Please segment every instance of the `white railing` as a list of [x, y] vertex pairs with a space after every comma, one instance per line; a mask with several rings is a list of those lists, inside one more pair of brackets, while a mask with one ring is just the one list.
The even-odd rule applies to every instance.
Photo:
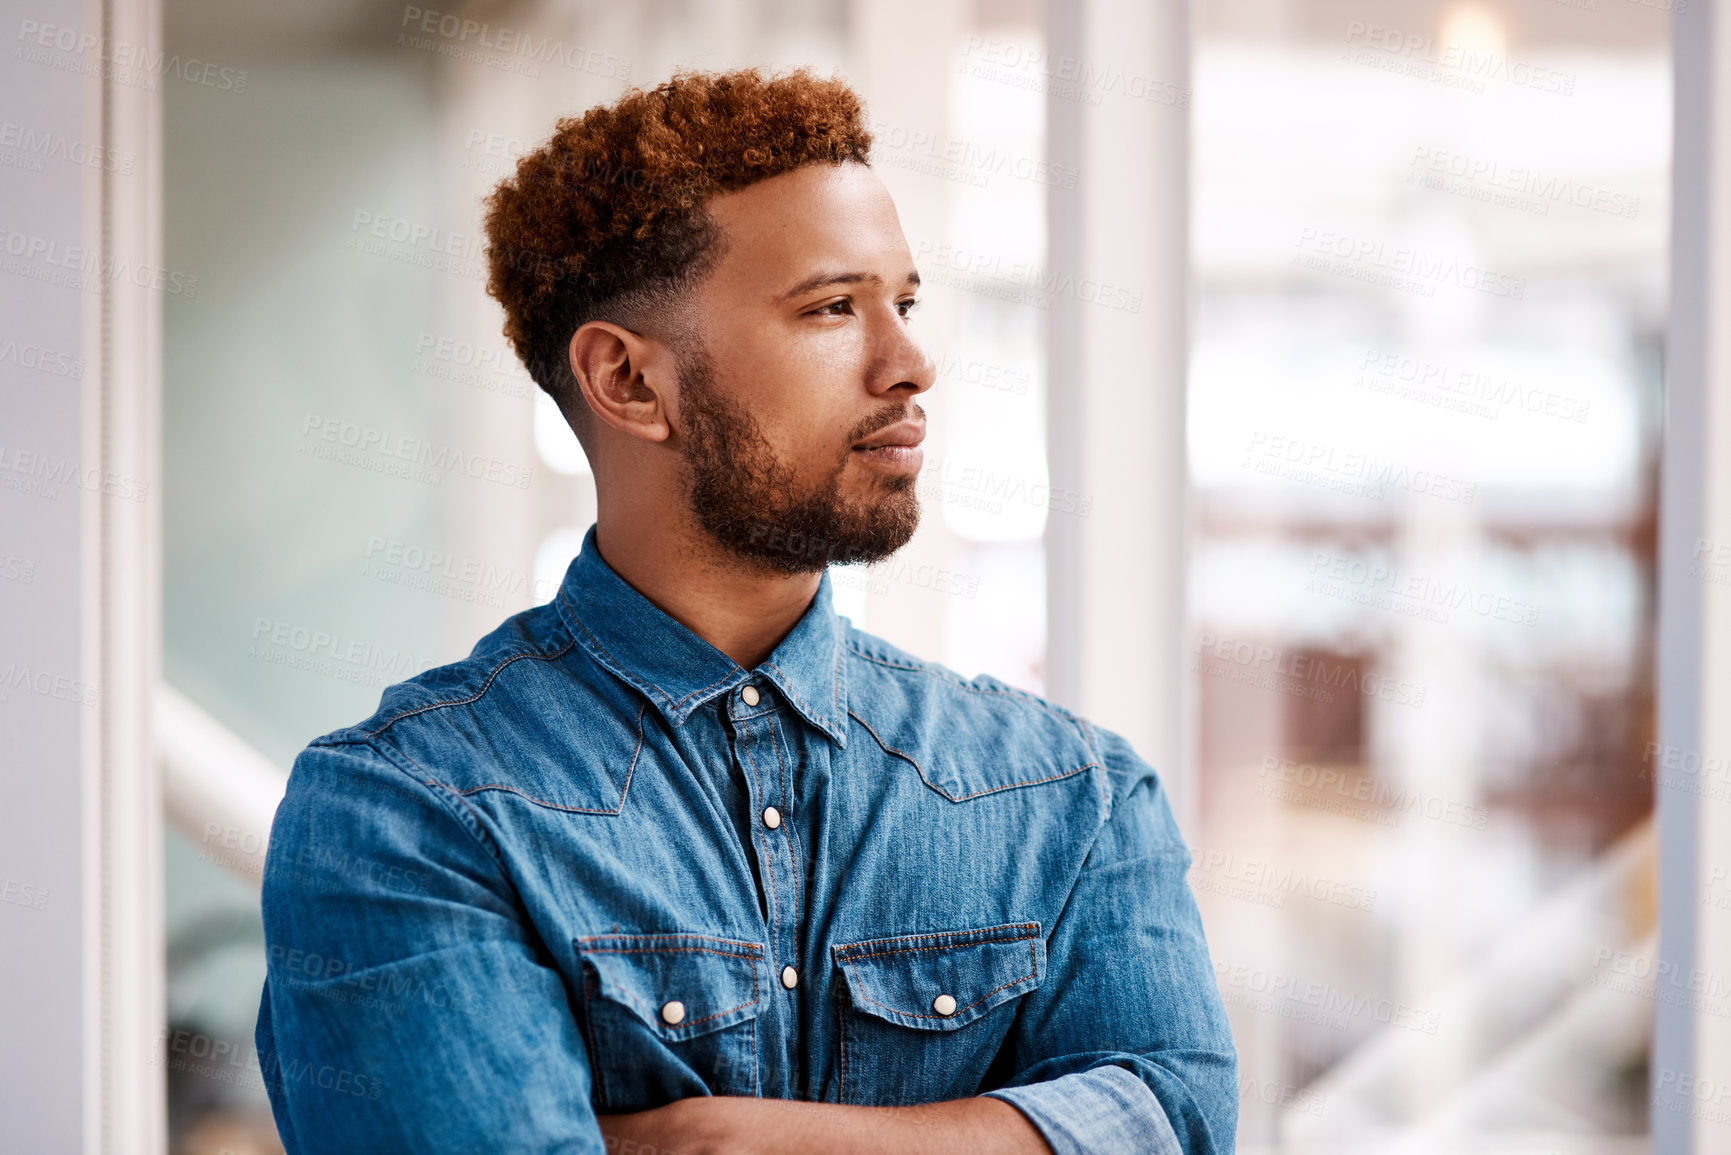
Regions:
[[173, 826], [205, 851], [207, 860], [220, 865], [255, 891], [259, 891], [271, 822], [284, 793], [286, 776], [277, 766], [178, 691], [159, 682], [152, 711], [156, 744], [162, 772], [164, 815]]

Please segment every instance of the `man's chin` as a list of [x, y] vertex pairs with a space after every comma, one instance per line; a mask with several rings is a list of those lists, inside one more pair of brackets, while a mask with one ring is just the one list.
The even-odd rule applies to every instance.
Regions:
[[772, 517], [752, 522], [744, 535], [717, 535], [718, 543], [738, 557], [775, 572], [793, 574], [818, 572], [832, 565], [870, 564], [886, 560], [910, 541], [919, 523], [919, 504], [912, 492], [883, 494], [870, 502], [819, 522], [807, 517], [793, 517], [779, 522]]

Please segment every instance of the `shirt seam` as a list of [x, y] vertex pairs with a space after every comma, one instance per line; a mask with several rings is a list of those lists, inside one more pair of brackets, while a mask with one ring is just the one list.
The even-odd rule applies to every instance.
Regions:
[[856, 1001], [879, 1006], [895, 1014], [906, 1018], [952, 1020], [958, 1015], [977, 1006], [999, 991], [1037, 977], [1037, 968], [1027, 974], [999, 985], [968, 1004], [957, 1008], [948, 1015], [923, 1014], [902, 1010], [873, 999], [862, 997]]
[[[1038, 710], [1056, 720], [1081, 729], [1083, 720], [1078, 717], [1059, 710], [1022, 690], [979, 687], [951, 672], [935, 670], [929, 663], [911, 664], [882, 657], [864, 650], [855, 642], [850, 640], [846, 643], [849, 650], [863, 660], [889, 668], [919, 674], [968, 693], [1008, 698]], [[1083, 740], [1093, 754], [1093, 750], [1084, 733]]]
[[[872, 953], [896, 953], [902, 951], [938, 949], [1027, 941], [1038, 937], [1040, 926], [1038, 922], [1027, 921], [967, 930], [934, 932], [913, 935], [893, 936], [879, 939], [865, 940], [859, 943], [837, 945], [835, 949], [839, 955], [849, 955], [850, 948], [898, 942], [914, 942], [925, 939], [982, 934], [1003, 930], [1027, 930], [1031, 933], [1010, 938], [984, 938], [974, 942], [962, 942], [919, 947], [893, 948], [887, 951]], [[856, 957], [872, 957], [864, 954]]]
[[[644, 744], [643, 716], [648, 704], [646, 699], [639, 707], [637, 718], [638, 738], [623, 784], [622, 782], [619, 803], [613, 809], [565, 806], [535, 797], [515, 787], [503, 784], [487, 784], [466, 788], [459, 788], [444, 782], [428, 778], [427, 785], [438, 785], [463, 798], [482, 792], [499, 791], [512, 793], [536, 805], [561, 812], [610, 815], [622, 814], [631, 781]], [[422, 768], [422, 773], [431, 773]]]
[[1005, 790], [1041, 784], [1073, 776], [1090, 769], [1100, 768], [1100, 762], [1091, 762], [1047, 777], [1002, 784], [960, 795], [954, 795], [929, 779], [918, 761], [907, 753], [889, 745], [865, 719], [850, 709], [848, 714], [862, 725], [885, 751], [903, 759], [913, 765], [923, 782], [931, 789], [950, 801], [958, 803]]
[[486, 695], [497, 676], [509, 665], [520, 660], [531, 659], [549, 662], [556, 661], [571, 649], [575, 639], [568, 639], [560, 649], [551, 653], [542, 653], [531, 651], [511, 655], [499, 663], [489, 674], [479, 689], [469, 697], [428, 703], [396, 714], [372, 730], [363, 732], [368, 739], [376, 737], [402, 719], [433, 710], [475, 702]]
[[591, 642], [609, 669], [630, 683], [646, 686], [659, 695], [669, 712], [679, 714], [686, 702], [713, 689], [744, 671], [736, 662], [731, 669], [704, 687], [693, 690], [676, 701], [658, 684], [643, 676], [629, 671], [584, 623], [580, 614], [569, 598], [566, 590], [562, 588], [559, 595], [560, 601], [569, 611], [568, 618]]

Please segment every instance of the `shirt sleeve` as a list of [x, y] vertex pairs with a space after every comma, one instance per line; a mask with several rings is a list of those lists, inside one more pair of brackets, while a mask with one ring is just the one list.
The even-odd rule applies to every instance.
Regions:
[[263, 884], [267, 972], [256, 1035], [260, 1071], [288, 1154], [399, 1151], [424, 1153], [498, 1151], [599, 1155], [605, 1149], [591, 1104], [588, 1055], [560, 975], [550, 967], [487, 836], [460, 796], [424, 783], [401, 755], [369, 745], [312, 746], [298, 758], [273, 826]]
[[1191, 860], [1156, 774], [1115, 734], [1094, 730], [1113, 795], [1113, 808], [1089, 853], [1047, 943], [1048, 972], [1040, 987], [1024, 999], [1007, 1040], [1011, 1078], [987, 1093], [1017, 1106], [1040, 1131], [1057, 1155], [1134, 1151], [1173, 1155], [1229, 1155], [1234, 1150], [1238, 1100], [1236, 1055], [1195, 902], [1185, 877]]

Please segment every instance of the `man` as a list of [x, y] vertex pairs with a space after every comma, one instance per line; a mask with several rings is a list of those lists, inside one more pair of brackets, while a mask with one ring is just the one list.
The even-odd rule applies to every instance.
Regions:
[[872, 173], [859, 99], [840, 81], [745, 72], [686, 75], [562, 123], [489, 200], [491, 283], [516, 350], [579, 435], [597, 478], [598, 519], [552, 602], [509, 619], [462, 661], [389, 688], [373, 718], [315, 741], [298, 759], [273, 830], [263, 896], [270, 965], [256, 1036], [277, 1120], [289, 1152], [1231, 1152], [1237, 1101], [1235, 1056], [1185, 873], [1190, 860], [1155, 774], [1116, 736], [986, 676], [968, 681], [854, 629], [832, 612], [825, 565], [886, 558], [915, 531], [924, 413], [915, 400], [935, 374], [906, 325], [919, 280], [890, 198]]

